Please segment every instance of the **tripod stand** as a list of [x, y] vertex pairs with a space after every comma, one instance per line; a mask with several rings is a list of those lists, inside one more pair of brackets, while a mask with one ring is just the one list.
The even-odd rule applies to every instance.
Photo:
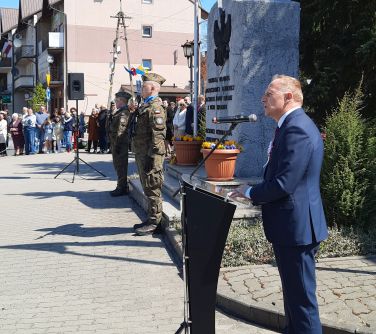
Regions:
[[59, 172], [54, 178], [55, 179], [61, 174], [70, 166], [75, 163], [75, 165], [73, 173], [72, 183], [74, 183], [76, 173], [77, 174], [79, 174], [80, 169], [79, 168], [79, 163], [80, 161], [104, 177], [106, 177], [105, 175], [79, 157], [78, 135], [79, 127], [78, 103], [78, 100], [76, 100], [76, 125], [74, 131], [74, 135], [76, 148], [75, 155], [74, 159]]

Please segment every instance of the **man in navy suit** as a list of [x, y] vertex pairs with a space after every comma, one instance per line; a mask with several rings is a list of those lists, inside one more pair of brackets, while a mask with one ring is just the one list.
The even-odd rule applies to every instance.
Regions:
[[323, 157], [323, 143], [319, 131], [311, 119], [307, 116], [302, 108], [303, 98], [300, 82], [294, 78], [277, 74], [272, 80], [262, 98], [266, 117], [270, 117], [277, 122], [277, 127], [275, 137], [270, 147], [269, 158], [264, 173], [264, 182], [252, 187], [240, 186], [230, 197], [246, 197], [251, 199], [255, 205], [262, 205], [263, 224], [266, 237], [272, 244], [282, 284], [286, 322], [285, 334], [322, 334], [316, 295], [315, 256], [321, 241], [327, 238], [328, 234], [320, 193], [320, 173]]

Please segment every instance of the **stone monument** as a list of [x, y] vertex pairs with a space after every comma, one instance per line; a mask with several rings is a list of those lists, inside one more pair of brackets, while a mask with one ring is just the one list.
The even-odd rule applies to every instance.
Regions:
[[236, 177], [261, 177], [263, 172], [263, 166], [267, 160], [267, 149], [272, 139], [276, 125], [274, 121], [265, 116], [261, 99], [264, 92], [273, 75], [282, 74], [298, 77], [300, 8], [299, 3], [288, 0], [273, 1], [243, 0], [220, 0], [221, 9], [216, 5], [211, 9], [208, 22], [208, 81], [206, 91], [207, 117], [206, 121], [207, 127], [206, 134], [208, 139], [218, 139], [231, 124], [212, 124], [213, 117], [256, 114], [258, 118], [257, 123], [242, 123], [237, 126], [231, 138], [236, 140], [242, 145], [244, 149], [237, 159]]

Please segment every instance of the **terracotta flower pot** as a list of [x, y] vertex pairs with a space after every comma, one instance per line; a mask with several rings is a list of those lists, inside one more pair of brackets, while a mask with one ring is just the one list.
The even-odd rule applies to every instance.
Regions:
[[[213, 153], [205, 163], [205, 167], [207, 174], [207, 179], [213, 181], [228, 181], [234, 179], [234, 174], [237, 156], [241, 151], [238, 149], [216, 149]], [[210, 153], [210, 149], [200, 149], [203, 154], [204, 158]]]
[[202, 155], [200, 151], [201, 146], [202, 142], [200, 141], [174, 141], [173, 144], [175, 148], [176, 160], [177, 160], [176, 164], [179, 165], [187, 165], [185, 166], [193, 165], [197, 165], [198, 161], [201, 159]]

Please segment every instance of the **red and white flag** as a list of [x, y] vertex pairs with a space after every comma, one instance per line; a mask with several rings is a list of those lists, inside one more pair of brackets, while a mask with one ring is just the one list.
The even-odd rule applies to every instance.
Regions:
[[2, 54], [4, 58], [6, 57], [10, 58], [11, 56], [12, 43], [9, 41], [8, 41], [4, 43], [2, 51]]

